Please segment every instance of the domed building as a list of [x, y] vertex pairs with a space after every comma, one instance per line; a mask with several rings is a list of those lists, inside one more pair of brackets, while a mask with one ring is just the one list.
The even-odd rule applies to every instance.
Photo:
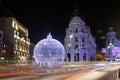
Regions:
[[90, 31], [90, 27], [86, 25], [84, 21], [77, 15], [77, 14], [73, 16], [69, 24], [69, 26], [66, 30], [66, 35], [64, 40], [66, 53], [66, 60], [69, 62], [84, 61], [92, 61], [96, 60], [96, 46], [95, 39], [92, 35]]
[[116, 35], [116, 31], [114, 31], [113, 27], [109, 27], [107, 34], [106, 44], [105, 42], [106, 45], [107, 55], [108, 60], [114, 60], [119, 59], [120, 61], [120, 38], [119, 40], [116, 36], [118, 35]]
[[57, 40], [52, 38], [51, 34], [50, 34], [46, 37], [48, 38], [43, 39], [37, 43], [34, 49], [34, 57], [37, 64], [41, 66], [49, 66], [47, 67], [57, 66], [63, 64], [65, 57], [65, 51], [63, 45]]

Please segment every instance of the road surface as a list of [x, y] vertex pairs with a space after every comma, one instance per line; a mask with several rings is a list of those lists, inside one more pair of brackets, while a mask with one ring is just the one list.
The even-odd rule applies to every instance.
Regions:
[[25, 76], [21, 76], [8, 78], [0, 79], [1, 80], [115, 80], [117, 76], [117, 71], [120, 67], [120, 65], [118, 64], [106, 64], [106, 63], [102, 65], [100, 64], [93, 65], [89, 65], [84, 67], [80, 67], [69, 69], [68, 69], [69, 71], [64, 70], [61, 72], [57, 72], [56, 70], [56, 73], [52, 74], [43, 75], [38, 73], [34, 73], [31, 75], [32, 74]]

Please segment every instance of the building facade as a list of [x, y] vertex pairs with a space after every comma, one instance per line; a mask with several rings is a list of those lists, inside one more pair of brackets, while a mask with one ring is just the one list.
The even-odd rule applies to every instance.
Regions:
[[1, 17], [0, 20], [0, 29], [3, 30], [4, 34], [3, 40], [5, 53], [5, 59], [9, 59], [20, 60], [26, 60], [24, 61], [28, 60], [29, 56], [30, 56], [29, 54], [30, 40], [28, 36], [29, 32], [28, 34], [28, 29], [19, 22], [19, 21], [12, 17]]
[[96, 45], [95, 40], [92, 35], [90, 31], [90, 27], [88, 25], [87, 27], [85, 23], [79, 16], [75, 15], [71, 20], [69, 24], [69, 26], [66, 30], [66, 35], [64, 41], [66, 53], [66, 60], [71, 62], [80, 61], [91, 61], [96, 60]]
[[33, 52], [35, 45], [33, 42], [30, 42], [30, 51], [29, 49], [30, 53], [30, 60], [34, 60]]
[[0, 59], [2, 59], [3, 51], [4, 53], [3, 48], [3, 31], [0, 30]]
[[114, 32], [113, 27], [109, 27], [107, 34], [106, 45], [107, 54], [107, 58], [111, 60], [115, 60], [116, 58], [120, 57], [120, 40], [118, 39], [117, 39], [116, 35], [117, 37], [115, 30]]

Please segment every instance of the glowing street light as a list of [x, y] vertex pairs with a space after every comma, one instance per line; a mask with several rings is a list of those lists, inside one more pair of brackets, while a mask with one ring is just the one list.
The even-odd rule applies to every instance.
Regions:
[[1, 51], [4, 53], [7, 51], [5, 50]]
[[69, 48], [71, 45], [72, 44], [68, 44]]
[[4, 60], [6, 58], [2, 57], [1, 56], [1, 60]]
[[74, 36], [72, 35], [68, 36], [70, 37], [70, 39]]
[[71, 46], [71, 40], [73, 37], [72, 33], [69, 37], [70, 39], [70, 44], [67, 46]]

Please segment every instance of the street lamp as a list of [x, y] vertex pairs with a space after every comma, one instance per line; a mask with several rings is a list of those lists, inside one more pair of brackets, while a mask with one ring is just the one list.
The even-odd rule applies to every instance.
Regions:
[[68, 44], [69, 48], [71, 45], [72, 44]]
[[74, 36], [72, 34], [68, 37], [70, 37], [70, 39]]

